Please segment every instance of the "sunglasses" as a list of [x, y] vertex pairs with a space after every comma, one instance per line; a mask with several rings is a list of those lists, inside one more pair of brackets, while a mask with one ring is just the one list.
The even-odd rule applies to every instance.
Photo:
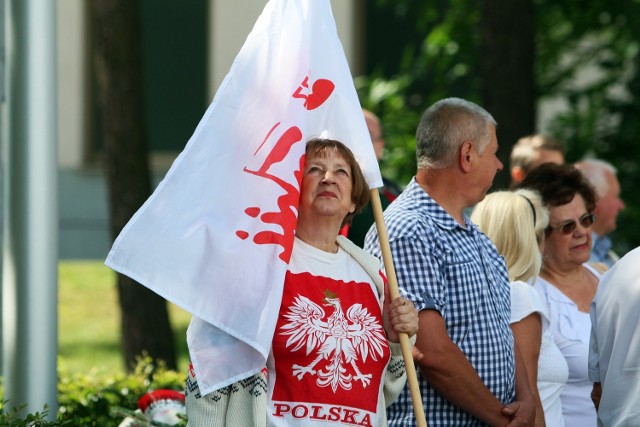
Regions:
[[559, 230], [562, 234], [567, 235], [572, 234], [576, 228], [578, 223], [584, 228], [588, 228], [595, 222], [596, 216], [591, 213], [587, 213], [580, 218], [577, 222], [574, 220], [565, 223], [559, 226], [554, 227], [549, 225], [545, 231], [548, 236], [553, 230]]

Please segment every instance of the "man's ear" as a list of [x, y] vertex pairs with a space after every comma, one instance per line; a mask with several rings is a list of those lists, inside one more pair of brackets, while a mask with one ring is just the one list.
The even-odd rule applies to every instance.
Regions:
[[511, 170], [511, 177], [513, 182], [518, 183], [522, 182], [522, 181], [525, 177], [525, 172], [523, 168], [519, 166], [514, 166]]
[[460, 148], [460, 154], [459, 163], [462, 170], [467, 173], [470, 172], [475, 153], [475, 151], [472, 143], [468, 141], [464, 141]]

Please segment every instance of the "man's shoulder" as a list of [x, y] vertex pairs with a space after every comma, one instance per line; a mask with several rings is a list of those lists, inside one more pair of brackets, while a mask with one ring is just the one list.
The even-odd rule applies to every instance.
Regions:
[[403, 193], [400, 198], [393, 202], [384, 212], [384, 218], [389, 234], [396, 237], [402, 236], [419, 234], [431, 229], [433, 225], [433, 219], [427, 207], [422, 204], [417, 203], [407, 194]]
[[487, 236], [474, 224], [471, 225], [477, 230], [480, 240], [484, 246], [488, 254], [497, 257], [501, 257], [498, 250], [492, 240]]
[[419, 240], [431, 246], [436, 240], [445, 239], [444, 235], [452, 226], [453, 219], [413, 180], [405, 190], [384, 212], [385, 223], [390, 241], [399, 240]]
[[438, 206], [436, 202], [431, 199], [413, 180], [400, 195], [385, 211], [385, 217], [394, 218], [400, 216], [409, 216], [415, 221], [430, 215], [432, 210]]

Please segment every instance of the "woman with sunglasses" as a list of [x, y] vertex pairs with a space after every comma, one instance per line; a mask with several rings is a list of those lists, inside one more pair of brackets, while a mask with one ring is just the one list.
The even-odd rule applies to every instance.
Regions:
[[579, 170], [570, 165], [543, 164], [529, 173], [518, 188], [528, 188], [538, 191], [549, 211], [549, 224], [545, 231], [542, 268], [535, 287], [546, 305], [550, 320], [550, 325], [555, 341], [566, 360], [569, 368], [569, 378], [561, 396], [565, 427], [595, 427], [597, 423], [595, 410], [590, 397], [592, 385], [588, 377], [588, 356], [591, 325], [589, 309], [600, 279], [600, 273], [587, 263], [590, 256], [591, 240], [591, 226], [595, 220], [593, 213], [596, 202], [595, 191]]

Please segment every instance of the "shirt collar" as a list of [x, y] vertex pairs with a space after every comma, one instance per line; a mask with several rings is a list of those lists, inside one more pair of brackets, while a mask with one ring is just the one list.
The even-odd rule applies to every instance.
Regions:
[[419, 209], [427, 214], [441, 228], [447, 230], [451, 230], [458, 227], [473, 234], [477, 233], [477, 227], [471, 221], [467, 215], [463, 212], [463, 219], [466, 227], [463, 227], [447, 212], [433, 199], [429, 195], [417, 182], [414, 176], [405, 190]]

